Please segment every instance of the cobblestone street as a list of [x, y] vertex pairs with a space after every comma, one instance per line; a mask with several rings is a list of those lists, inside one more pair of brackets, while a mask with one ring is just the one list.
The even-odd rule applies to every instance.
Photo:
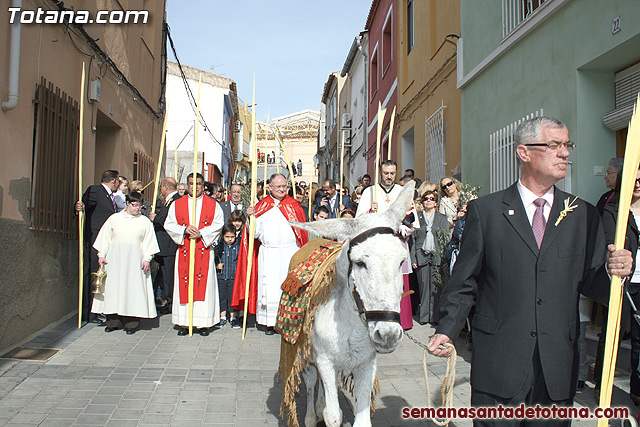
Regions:
[[[225, 327], [206, 337], [195, 335], [191, 338], [177, 336], [169, 316], [159, 318], [159, 325], [130, 335], [117, 331], [107, 334], [98, 325], [89, 325], [79, 330], [74, 329], [75, 317], [50, 328], [24, 344], [25, 348], [52, 348], [61, 350], [46, 362], [0, 359], [0, 426], [77, 426], [84, 425], [129, 426], [158, 425], [188, 426], [231, 425], [239, 426], [286, 425], [278, 419], [282, 384], [276, 380], [280, 340], [277, 335], [267, 336], [253, 328], [248, 329], [245, 341], [241, 342], [241, 331]], [[372, 420], [376, 426], [433, 425], [430, 421], [402, 420], [400, 416], [402, 406], [424, 407], [427, 403], [422, 364], [422, 349], [405, 337], [393, 354], [378, 356], [381, 391], [378, 397], [379, 408]], [[468, 353], [463, 353], [458, 359], [453, 403], [459, 407], [469, 404], [470, 394]], [[446, 367], [444, 362], [430, 356], [428, 360], [430, 385], [435, 401], [440, 403], [439, 390]], [[619, 378], [614, 395], [614, 403], [619, 406], [631, 403], [626, 395], [628, 378]], [[576, 405], [594, 407], [593, 391], [588, 389], [576, 397]], [[432, 332], [430, 327], [416, 325], [410, 333], [424, 343]], [[345, 424], [351, 425], [353, 418], [350, 403], [343, 397], [341, 401]], [[301, 421], [305, 406], [304, 390], [298, 400]], [[574, 421], [573, 426], [595, 425], [594, 421]], [[471, 421], [457, 421], [451, 425], [470, 426]], [[459, 343], [458, 348], [464, 348], [464, 343]]]

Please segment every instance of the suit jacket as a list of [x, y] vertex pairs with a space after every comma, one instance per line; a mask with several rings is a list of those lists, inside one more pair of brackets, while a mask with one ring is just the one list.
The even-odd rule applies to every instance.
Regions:
[[[231, 214], [231, 202], [232, 201], [229, 200], [221, 202], [219, 204], [223, 211], [224, 217], [224, 222], [227, 223]], [[243, 207], [242, 211], [244, 214], [246, 219], [248, 219], [248, 217], [246, 213], [246, 207]]]
[[608, 300], [609, 279], [604, 268], [606, 253], [605, 237], [599, 213], [594, 206], [580, 199], [575, 200], [577, 207], [556, 226], [556, 221], [564, 207], [564, 200], [572, 201], [574, 197], [556, 188], [542, 244], [539, 250], [516, 184], [505, 190], [485, 196], [469, 203], [460, 251], [450, 279], [441, 298], [441, 317], [436, 331], [455, 340], [475, 300], [476, 308], [473, 324], [473, 348], [471, 382], [473, 389], [507, 398], [512, 397], [519, 391], [532, 364], [535, 349], [537, 344], [549, 396], [554, 400], [568, 399], [574, 395], [577, 373], [578, 302], [580, 293], [602, 303]]
[[[422, 249], [426, 236], [426, 223], [422, 212], [418, 212], [417, 215], [421, 226], [413, 232], [409, 241], [411, 263], [420, 266], [426, 265], [428, 261], [427, 253], [425, 253]], [[436, 211], [435, 210], [432, 227], [432, 233], [434, 237], [434, 242], [436, 246], [435, 253], [435, 265], [438, 266], [442, 263], [441, 255], [444, 249], [439, 243], [438, 235], [444, 232], [448, 239], [449, 233], [449, 223], [446, 216]]]
[[160, 252], [155, 255], [161, 256], [175, 256], [178, 246], [168, 234], [164, 228], [164, 224], [168, 215], [169, 209], [172, 203], [182, 197], [176, 192], [171, 198], [168, 204], [163, 204], [161, 209], [157, 210], [153, 223]]
[[[616, 223], [618, 215], [618, 197], [616, 197], [604, 206], [602, 213], [602, 217], [606, 241], [607, 245], [614, 243], [615, 239]], [[627, 226], [627, 230], [625, 238], [625, 249], [629, 250], [632, 254], [633, 262], [634, 263], [632, 271], [635, 271], [636, 265], [635, 266], [636, 256], [639, 245], [639, 237], [640, 235], [637, 224], [632, 213], [630, 212]]]
[[89, 242], [93, 243], [103, 225], [110, 216], [115, 213], [113, 202], [107, 191], [102, 184], [88, 186], [82, 197], [82, 201], [85, 206], [85, 242]]

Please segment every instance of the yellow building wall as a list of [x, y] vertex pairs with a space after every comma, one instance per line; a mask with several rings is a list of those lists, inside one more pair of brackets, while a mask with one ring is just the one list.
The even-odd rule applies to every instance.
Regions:
[[[104, 169], [115, 169], [132, 179], [134, 152], [140, 151], [157, 161], [162, 127], [162, 117], [156, 118], [97, 56], [92, 60], [81, 52], [94, 55], [93, 50], [76, 35], [71, 35], [77, 47], [72, 44], [63, 24], [21, 24], [18, 103], [15, 109], [0, 112], [0, 144], [3, 154], [0, 158], [0, 248], [0, 271], [4, 272], [0, 285], [0, 350], [7, 349], [44, 327], [77, 311], [78, 291], [78, 241], [59, 238], [38, 236], [31, 228], [31, 207], [33, 164], [35, 95], [41, 76], [76, 101], [84, 100], [85, 110], [84, 123], [83, 188], [98, 182]], [[121, 9], [148, 10], [150, 18], [147, 24], [85, 25], [86, 31], [113, 60], [130, 82], [134, 84], [153, 109], [158, 110], [161, 93], [162, 29], [165, 2], [136, 0], [123, 1], [107, 0], [89, 2], [68, 0], [64, 2], [65, 7], [89, 11], [94, 18], [97, 9], [106, 10]], [[0, 100], [6, 100], [8, 95], [11, 33], [9, 2], [0, 11], [0, 82]], [[100, 102], [88, 103], [86, 94], [80, 94], [82, 61], [87, 65], [88, 82], [101, 78]], [[23, 0], [23, 10], [54, 9], [54, 2]], [[75, 176], [77, 172], [75, 163], [72, 168], [56, 171], [56, 176]], [[73, 203], [63, 211], [72, 217]], [[146, 190], [148, 199], [153, 192]]]
[[459, 1], [425, 0], [414, 1], [414, 46], [408, 54], [407, 29], [407, 13], [406, 2], [401, 2], [398, 15], [398, 102], [396, 122], [396, 131], [399, 139], [397, 157], [399, 161], [399, 176], [409, 165], [402, 165], [402, 136], [413, 128], [414, 132], [414, 164], [415, 176], [423, 180], [426, 176], [425, 165], [425, 121], [443, 105], [447, 106], [444, 112], [446, 143], [446, 174], [450, 175], [460, 171], [460, 154], [461, 104], [460, 91], [456, 89], [456, 37], [445, 38], [450, 34], [460, 35], [460, 14]]

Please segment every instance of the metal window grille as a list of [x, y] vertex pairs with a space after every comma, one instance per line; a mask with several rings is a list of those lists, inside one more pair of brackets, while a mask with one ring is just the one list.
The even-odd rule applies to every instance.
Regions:
[[444, 110], [447, 106], [442, 105], [439, 109], [426, 119], [425, 124], [425, 171], [427, 179], [432, 182], [437, 182], [441, 177], [445, 176], [446, 161], [445, 160], [445, 141]]
[[553, 0], [502, 0], [502, 37], [504, 38], [512, 32], [524, 21], [529, 18], [534, 11], [544, 4]]
[[527, 115], [521, 119], [506, 126], [490, 134], [490, 147], [489, 151], [490, 157], [490, 192], [502, 190], [514, 183], [519, 177], [519, 170], [517, 165], [514, 140], [515, 132], [519, 124], [524, 121], [536, 117], [543, 116], [543, 109]]
[[133, 173], [134, 180], [139, 180], [145, 185], [151, 182], [153, 178], [154, 160], [152, 159], [141, 151], [134, 153]]
[[35, 110], [32, 188], [31, 218], [32, 226], [37, 236], [73, 239], [77, 237], [77, 220], [71, 213], [76, 199], [78, 182], [76, 173], [78, 145], [79, 115], [79, 106], [77, 102], [42, 77], [40, 83], [36, 88], [34, 105]]

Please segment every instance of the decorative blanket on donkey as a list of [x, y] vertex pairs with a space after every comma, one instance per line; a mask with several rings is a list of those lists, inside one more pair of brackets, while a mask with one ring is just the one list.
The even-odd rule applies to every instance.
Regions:
[[300, 249], [291, 259], [288, 275], [281, 287], [283, 291], [279, 306], [275, 328], [288, 343], [295, 344], [300, 335], [311, 297], [314, 286], [331, 286], [331, 280], [314, 280], [319, 271], [326, 272], [326, 267], [321, 269], [325, 262], [331, 258], [330, 262], [335, 262], [335, 256], [342, 247], [341, 243], [323, 239], [314, 239]]

